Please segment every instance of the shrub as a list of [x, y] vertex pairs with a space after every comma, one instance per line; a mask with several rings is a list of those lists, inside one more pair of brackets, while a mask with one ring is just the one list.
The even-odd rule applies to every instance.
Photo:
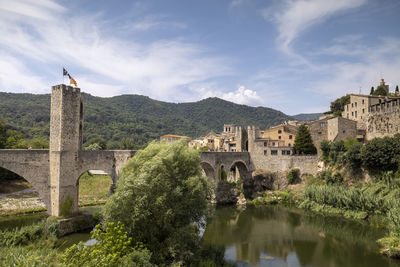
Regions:
[[77, 245], [75, 244], [66, 250], [64, 254], [60, 258], [61, 262], [67, 266], [100, 266], [105, 267], [110, 266], [153, 266], [149, 261], [151, 255], [149, 251], [139, 244], [132, 248], [132, 238], [128, 238], [127, 232], [122, 224], [119, 221], [117, 224], [109, 223], [104, 231], [102, 230], [100, 225], [97, 225], [95, 230], [91, 233], [91, 238], [96, 240], [95, 244], [91, 246], [84, 246], [82, 241]]
[[7, 247], [11, 246], [26, 245], [30, 244], [39, 240], [43, 240], [49, 238], [55, 239], [57, 235], [58, 223], [55, 221], [48, 221], [44, 220], [36, 224], [27, 226], [26, 226], [8, 231], [0, 231], [0, 246], [7, 246]]
[[289, 184], [294, 184], [299, 178], [299, 169], [290, 169], [292, 170], [288, 171], [286, 177]]

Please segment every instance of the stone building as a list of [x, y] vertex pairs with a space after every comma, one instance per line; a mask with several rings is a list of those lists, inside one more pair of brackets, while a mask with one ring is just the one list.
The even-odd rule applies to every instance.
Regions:
[[[264, 132], [266, 131], [261, 131], [258, 127], [254, 126], [247, 126], [248, 138], [248, 150], [252, 155], [275, 156], [288, 156], [293, 154], [293, 147], [287, 146], [284, 140], [273, 140], [265, 137]], [[278, 134], [279, 129], [272, 129]], [[294, 134], [292, 138], [294, 139]]]
[[171, 134], [167, 134], [165, 135], [164, 135], [160, 137], [160, 141], [165, 141], [169, 144], [171, 144], [182, 139], [190, 140], [190, 138], [186, 136], [183, 136]]
[[334, 141], [344, 139], [351, 137], [353, 138], [357, 138], [357, 122], [353, 120], [341, 117], [328, 117], [326, 118], [306, 123], [307, 127], [309, 128], [312, 139], [315, 146], [319, 149], [320, 144], [323, 140]]
[[[396, 99], [400, 99], [400, 97], [393, 95], [383, 96], [354, 94], [350, 94], [350, 103], [344, 106], [344, 110], [341, 117], [353, 120], [357, 122], [357, 128], [362, 130], [366, 130], [367, 126], [366, 124], [366, 120], [369, 114], [371, 106], [375, 106], [380, 104], [387, 100]], [[385, 84], [384, 78], [383, 80], [382, 78], [379, 87], [384, 88], [389, 95], [389, 85]]]
[[295, 136], [299, 127], [287, 124], [280, 124], [282, 125], [275, 126], [265, 130], [260, 131], [260, 134], [263, 139], [269, 140], [270, 145], [275, 146], [279, 146], [292, 147], [294, 143]]

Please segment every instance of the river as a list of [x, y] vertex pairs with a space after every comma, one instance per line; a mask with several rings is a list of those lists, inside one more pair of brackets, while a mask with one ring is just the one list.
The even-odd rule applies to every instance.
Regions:
[[[300, 210], [284, 208], [279, 206], [265, 206], [261, 207], [248, 207], [243, 210], [239, 210], [234, 207], [227, 207], [215, 209], [209, 219], [203, 235], [205, 241], [212, 244], [225, 246], [225, 258], [230, 261], [235, 262], [240, 266], [287, 266], [291, 267], [304, 266], [315, 267], [319, 266], [328, 267], [338, 266], [361, 267], [369, 267], [400, 266], [400, 261], [389, 259], [379, 254], [376, 240], [385, 235], [385, 231], [371, 227], [363, 223], [332, 216], [323, 216], [319, 214], [305, 212]], [[36, 214], [0, 219], [0, 229], [10, 228], [18, 226], [30, 224], [43, 218], [46, 214]], [[60, 239], [61, 249], [69, 246], [80, 241], [85, 241], [89, 239], [89, 233], [76, 233]], [[88, 212], [99, 208], [89, 208]]]

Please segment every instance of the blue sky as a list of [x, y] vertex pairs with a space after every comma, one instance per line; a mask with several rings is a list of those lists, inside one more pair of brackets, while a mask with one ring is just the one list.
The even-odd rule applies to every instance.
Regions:
[[94, 1], [84, 0], [75, 1], [33, 0], [0, 0], [0, 91], [13, 92], [49, 93], [51, 86], [62, 82], [62, 67], [66, 68], [75, 79], [82, 90], [93, 95], [106, 97], [123, 94], [143, 94], [159, 100], [173, 102], [187, 102], [215, 96], [241, 104], [271, 107], [290, 114], [328, 111], [330, 102], [336, 98], [347, 93], [367, 93], [383, 76], [393, 91], [400, 82], [400, 1], [392, 0], [201, 0]]

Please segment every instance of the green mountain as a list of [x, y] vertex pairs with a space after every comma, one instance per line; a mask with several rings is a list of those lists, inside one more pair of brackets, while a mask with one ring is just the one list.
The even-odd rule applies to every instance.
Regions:
[[[212, 130], [218, 132], [222, 130], [224, 123], [231, 123], [239, 125], [256, 125], [262, 128], [276, 125], [292, 118], [279, 111], [263, 107], [252, 107], [244, 105], [240, 105], [217, 98], [208, 98], [197, 102], [187, 103], [170, 103], [159, 101], [140, 95], [124, 95], [108, 98], [97, 97], [84, 93], [84, 142], [96, 137], [100, 137], [107, 141], [107, 148], [113, 149], [124, 148], [140, 148], [150, 141], [168, 133], [196, 137], [204, 135]], [[25, 138], [49, 137], [49, 125], [50, 95], [17, 94], [0, 92], [0, 117], [5, 119], [10, 128], [23, 132]]]
[[320, 116], [325, 115], [322, 113], [300, 113], [302, 114], [293, 115], [292, 117], [297, 120], [302, 121], [318, 120]]

